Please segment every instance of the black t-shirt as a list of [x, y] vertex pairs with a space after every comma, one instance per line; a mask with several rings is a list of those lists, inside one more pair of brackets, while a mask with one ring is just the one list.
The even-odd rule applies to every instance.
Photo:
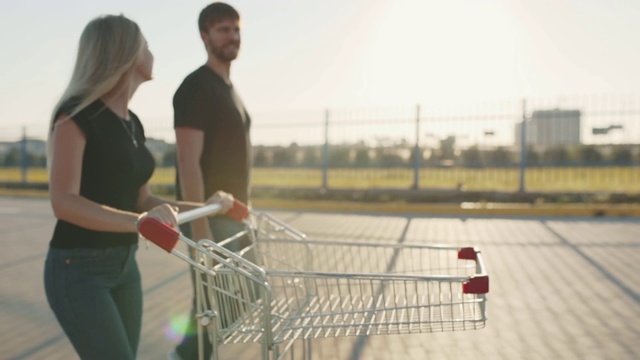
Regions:
[[[205, 196], [208, 197], [218, 190], [226, 191], [242, 202], [247, 203], [250, 195], [251, 143], [249, 134], [251, 119], [242, 102], [232, 86], [227, 84], [223, 79], [207, 66], [202, 66], [189, 75], [185, 79], [174, 95], [174, 126], [195, 128], [204, 131], [204, 144], [200, 164], [203, 175]], [[180, 199], [179, 177], [177, 178], [177, 194]]]
[[[136, 204], [140, 187], [147, 183], [154, 170], [155, 162], [151, 154], [144, 144], [146, 139], [142, 125], [136, 115], [130, 112], [130, 122], [121, 119], [99, 100], [97, 100], [71, 118], [85, 134], [86, 140], [82, 163], [80, 195], [99, 204], [126, 211], [136, 211]], [[55, 248], [104, 248], [125, 245], [136, 244], [138, 237], [136, 233], [107, 232], [90, 230], [58, 219], [50, 245]], [[61, 114], [69, 114], [79, 102], [76, 98], [63, 104], [57, 111], [56, 118]], [[139, 147], [134, 145], [130, 134], [134, 134]]]

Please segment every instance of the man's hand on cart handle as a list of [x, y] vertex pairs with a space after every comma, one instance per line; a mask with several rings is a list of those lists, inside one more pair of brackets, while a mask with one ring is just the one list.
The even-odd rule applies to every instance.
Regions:
[[226, 213], [234, 207], [234, 197], [230, 194], [222, 191], [218, 191], [206, 200], [206, 205], [216, 204], [220, 204], [221, 208], [218, 213], [222, 214]]
[[234, 199], [233, 195], [227, 193], [222, 191], [218, 191], [208, 199], [206, 203], [208, 205], [215, 204], [219, 204], [222, 208], [216, 214], [225, 214], [229, 217], [236, 221], [241, 222], [248, 217], [249, 213], [247, 205], [239, 201]]

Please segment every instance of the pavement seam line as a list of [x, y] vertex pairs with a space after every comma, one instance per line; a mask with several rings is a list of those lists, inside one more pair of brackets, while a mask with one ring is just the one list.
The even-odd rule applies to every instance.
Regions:
[[[349, 358], [353, 360], [361, 359], [362, 352], [368, 341], [369, 337], [368, 335], [359, 335], [357, 340], [352, 350], [351, 354]], [[399, 248], [395, 248], [392, 256], [387, 266], [386, 273], [388, 273], [395, 268], [398, 257], [401, 249]], [[398, 244], [402, 244], [406, 239], [407, 234], [411, 223], [412, 218], [408, 217], [406, 225], [399, 239]], [[377, 298], [384, 292], [384, 282], [375, 293], [374, 298], [374, 303]], [[373, 312], [368, 315], [368, 321], [373, 316]]]
[[543, 221], [542, 223], [547, 229], [551, 233], [559, 239], [561, 243], [573, 250], [577, 254], [586, 261], [612, 283], [633, 300], [637, 303], [640, 303], [640, 294], [639, 294], [627, 286], [620, 280], [608, 271], [599, 263], [585, 253], [576, 245], [572, 243], [549, 225], [548, 221]]

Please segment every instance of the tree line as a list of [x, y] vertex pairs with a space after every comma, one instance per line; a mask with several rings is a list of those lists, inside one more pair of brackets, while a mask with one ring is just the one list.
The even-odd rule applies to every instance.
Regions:
[[[543, 149], [527, 148], [526, 155], [526, 164], [530, 166], [583, 164], [588, 165], [631, 165], [640, 162], [640, 145], [579, 145], [570, 147], [566, 146], [556, 146]], [[438, 148], [420, 149], [419, 153], [421, 166], [460, 166], [473, 167], [496, 166], [514, 166], [520, 164], [521, 153], [519, 149], [508, 147], [483, 148], [476, 145], [465, 149], [456, 149], [452, 140], [448, 142], [444, 139]], [[353, 167], [357, 168], [378, 167], [414, 167], [416, 153], [415, 148], [405, 143], [391, 146], [370, 146], [360, 143], [354, 144], [332, 145], [328, 147], [328, 166], [333, 167]], [[310, 146], [301, 146], [294, 143], [288, 146], [265, 146], [259, 145], [254, 147], [254, 167], [323, 167], [325, 162], [325, 149], [322, 145]], [[1, 166], [11, 167], [22, 166], [22, 159], [19, 149], [13, 148], [0, 159]], [[156, 156], [157, 165], [163, 167], [175, 167], [175, 148], [171, 147], [164, 153]], [[46, 155], [27, 152], [26, 166], [41, 167], [46, 166]]]
[[[360, 145], [333, 145], [328, 148], [328, 166], [333, 167], [353, 167], [357, 168], [378, 167], [414, 167], [416, 152], [421, 166], [457, 166], [474, 167], [497, 166], [514, 166], [520, 164], [521, 153], [519, 149], [503, 147], [482, 148], [478, 146], [472, 146], [466, 149], [457, 149], [452, 146], [442, 146], [436, 149], [421, 149], [417, 152], [413, 146], [371, 147]], [[640, 162], [640, 145], [618, 145], [612, 146], [580, 145], [571, 147], [560, 146], [538, 149], [529, 146], [526, 150], [526, 164], [530, 166], [559, 165], [603, 165], [614, 164], [623, 166]], [[324, 146], [300, 146], [293, 144], [287, 147], [281, 146], [258, 146], [254, 148], [254, 167], [320, 167], [324, 165]]]

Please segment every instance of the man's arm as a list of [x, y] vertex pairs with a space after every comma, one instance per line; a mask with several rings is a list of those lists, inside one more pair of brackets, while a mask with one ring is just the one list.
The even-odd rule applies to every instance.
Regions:
[[[200, 160], [204, 146], [204, 133], [202, 130], [188, 127], [175, 127], [176, 141], [177, 164], [180, 181], [180, 188], [183, 200], [191, 202], [201, 203], [205, 202], [205, 193], [203, 175], [200, 165]], [[192, 240], [197, 241], [203, 239], [215, 240], [212, 235], [206, 218], [202, 218], [191, 222], [192, 234]]]

